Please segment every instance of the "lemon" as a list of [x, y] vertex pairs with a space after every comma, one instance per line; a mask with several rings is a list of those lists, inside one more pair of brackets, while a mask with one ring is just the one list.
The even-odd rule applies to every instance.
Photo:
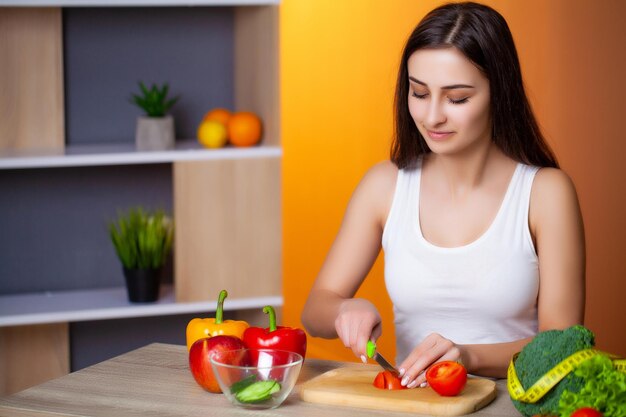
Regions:
[[225, 125], [219, 122], [211, 120], [205, 120], [198, 126], [197, 136], [200, 143], [207, 148], [219, 148], [224, 146], [227, 141], [227, 130]]

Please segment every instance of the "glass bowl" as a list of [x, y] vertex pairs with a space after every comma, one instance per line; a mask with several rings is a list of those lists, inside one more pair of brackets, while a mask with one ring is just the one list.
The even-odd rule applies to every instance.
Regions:
[[303, 362], [303, 357], [297, 353], [272, 349], [239, 349], [213, 353], [210, 359], [214, 374], [225, 396], [235, 405], [239, 407], [253, 409], [270, 409], [278, 407], [287, 397], [292, 390], [298, 378]]

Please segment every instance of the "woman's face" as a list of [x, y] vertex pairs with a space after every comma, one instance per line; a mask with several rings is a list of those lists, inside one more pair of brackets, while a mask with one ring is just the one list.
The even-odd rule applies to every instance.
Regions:
[[432, 152], [439, 154], [457, 154], [491, 142], [490, 98], [489, 81], [472, 62], [467, 59], [458, 49], [451, 47], [443, 49], [424, 49], [413, 52], [408, 61], [409, 91], [408, 103], [409, 111], [416, 125]]

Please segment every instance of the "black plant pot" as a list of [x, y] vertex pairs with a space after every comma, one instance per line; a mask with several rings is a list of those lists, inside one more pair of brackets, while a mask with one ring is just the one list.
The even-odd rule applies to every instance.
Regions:
[[158, 299], [162, 272], [162, 268], [154, 269], [128, 269], [124, 267], [123, 269], [126, 282], [126, 286], [128, 291], [128, 297], [130, 302], [153, 302]]

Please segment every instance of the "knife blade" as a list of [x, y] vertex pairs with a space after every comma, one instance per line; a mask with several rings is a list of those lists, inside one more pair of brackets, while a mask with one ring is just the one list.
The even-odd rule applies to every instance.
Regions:
[[384, 358], [380, 353], [376, 352], [373, 357], [374, 360], [384, 369], [392, 373], [397, 376], [399, 376], [399, 371]]
[[397, 376], [399, 376], [399, 371], [387, 360], [379, 353], [377, 352], [375, 343], [372, 341], [368, 341], [367, 352], [369, 357], [375, 360], [383, 369], [388, 371], [392, 373]]

